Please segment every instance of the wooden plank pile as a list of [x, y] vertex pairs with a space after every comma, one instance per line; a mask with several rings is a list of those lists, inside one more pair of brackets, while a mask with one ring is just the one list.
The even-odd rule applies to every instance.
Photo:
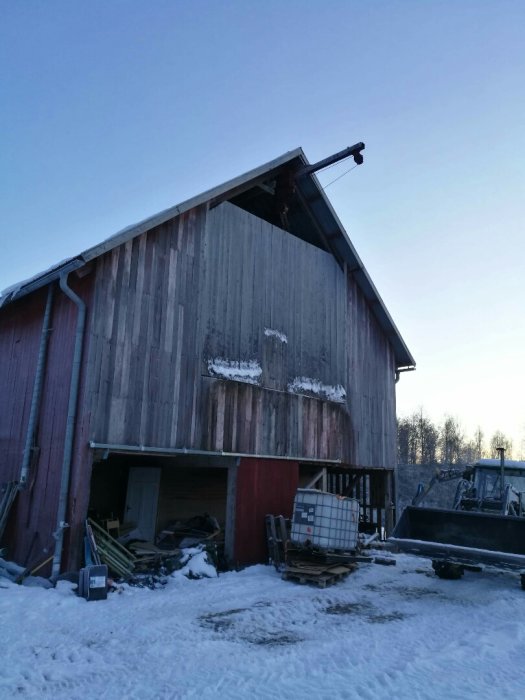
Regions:
[[86, 524], [86, 532], [89, 543], [91, 558], [94, 564], [105, 563], [112, 572], [124, 580], [128, 580], [137, 574], [147, 571], [151, 572], [168, 563], [169, 559], [180, 557], [180, 549], [162, 549], [149, 542], [138, 541], [130, 543], [128, 548], [119, 542], [103, 527], [92, 519], [87, 519]]
[[109, 569], [122, 578], [127, 580], [134, 574], [137, 557], [115, 539], [102, 527], [93, 520], [89, 518], [86, 522], [86, 531], [90, 546], [91, 551], [91, 555], [95, 564], [106, 563]]

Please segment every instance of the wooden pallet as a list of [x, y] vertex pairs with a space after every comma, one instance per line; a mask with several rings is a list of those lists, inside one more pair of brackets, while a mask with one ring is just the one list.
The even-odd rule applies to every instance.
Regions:
[[307, 583], [314, 584], [321, 588], [337, 583], [345, 579], [357, 567], [354, 565], [348, 565], [344, 566], [340, 565], [330, 566], [315, 566], [308, 562], [294, 561], [287, 565], [282, 573], [282, 579], [303, 584]]
[[287, 550], [287, 562], [294, 560], [308, 561], [315, 565], [334, 565], [338, 564], [347, 566], [357, 563], [370, 563], [374, 560], [371, 556], [359, 554], [355, 551], [347, 552], [312, 549], [295, 545], [288, 545]]

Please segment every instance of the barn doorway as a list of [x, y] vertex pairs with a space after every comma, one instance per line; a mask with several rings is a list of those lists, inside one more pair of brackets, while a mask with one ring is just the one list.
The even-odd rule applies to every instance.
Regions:
[[133, 538], [157, 544], [178, 523], [200, 518], [216, 521], [220, 531], [217, 537], [217, 545], [226, 560], [233, 555], [235, 504], [234, 490], [237, 460], [196, 456], [169, 456], [105, 453], [102, 459], [93, 462], [88, 516], [104, 527], [117, 521], [119, 538], [132, 532]]

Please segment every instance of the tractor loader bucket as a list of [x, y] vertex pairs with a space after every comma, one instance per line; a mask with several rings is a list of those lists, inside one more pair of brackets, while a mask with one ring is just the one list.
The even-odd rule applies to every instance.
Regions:
[[404, 510], [389, 539], [401, 551], [439, 560], [467, 565], [486, 564], [509, 569], [525, 570], [525, 518], [472, 511], [432, 509], [409, 506]]

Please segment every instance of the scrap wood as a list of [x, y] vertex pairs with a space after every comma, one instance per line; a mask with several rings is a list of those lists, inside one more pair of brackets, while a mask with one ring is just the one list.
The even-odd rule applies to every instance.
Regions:
[[132, 550], [135, 555], [135, 571], [157, 569], [162, 566], [165, 569], [173, 569], [173, 558], [180, 558], [181, 551], [178, 547], [170, 550], [160, 548], [150, 542], [137, 541], [129, 544], [128, 547]]
[[118, 558], [110, 549], [105, 549], [103, 546], [99, 549], [102, 561], [107, 564], [110, 569], [121, 577], [125, 579], [132, 575], [134, 570], [134, 560], [126, 562], [122, 558]]
[[138, 541], [129, 543], [128, 547], [137, 555], [140, 556], [148, 556], [153, 558], [158, 557], [167, 557], [179, 555], [181, 550], [179, 548], [167, 549], [161, 548], [150, 542]]
[[96, 542], [98, 547], [102, 543], [109, 546], [126, 559], [133, 558], [128, 549], [121, 544], [99, 525], [94, 521], [88, 518], [88, 522], [93, 530]]
[[[85, 527], [86, 531], [86, 535], [89, 546], [92, 562], [93, 563], [99, 565], [101, 564], [100, 557], [98, 551], [97, 545], [90, 522], [89, 520], [86, 520]], [[86, 556], [86, 564], [91, 563], [88, 562]]]
[[157, 544], [161, 544], [164, 539], [171, 538], [178, 540], [175, 544], [177, 546], [183, 546], [181, 541], [188, 540], [185, 546], [188, 546], [206, 541], [213, 540], [221, 533], [221, 529], [216, 518], [207, 514], [200, 516], [195, 516], [187, 520], [173, 522], [167, 525], [158, 537]]
[[95, 545], [100, 558], [110, 569], [123, 578], [129, 578], [133, 573], [136, 561], [136, 557], [127, 549], [114, 538], [102, 527], [92, 520], [88, 518], [87, 523], [91, 528]]
[[114, 568], [118, 566], [122, 569], [132, 571], [134, 567], [135, 557], [133, 554], [129, 553], [129, 557], [124, 555], [113, 547], [110, 543], [99, 543], [99, 552], [102, 560], [109, 564], [111, 562]]

